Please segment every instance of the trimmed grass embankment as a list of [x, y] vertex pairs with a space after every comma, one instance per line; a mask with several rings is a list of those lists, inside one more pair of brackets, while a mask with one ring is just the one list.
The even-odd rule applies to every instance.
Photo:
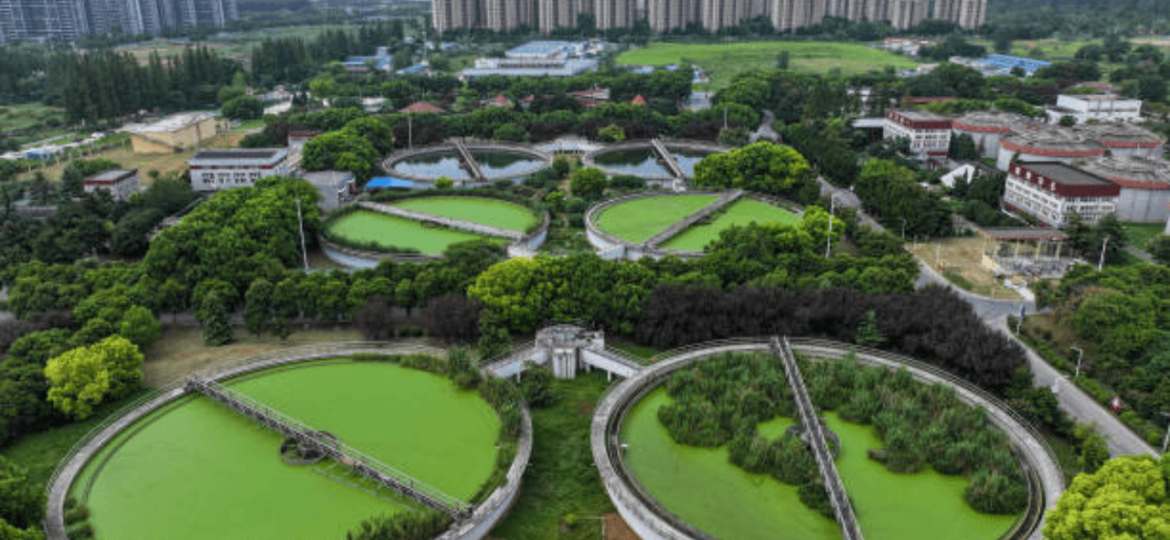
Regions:
[[742, 226], [754, 222], [760, 224], [770, 224], [795, 225], [800, 220], [796, 215], [784, 209], [763, 202], [745, 199], [734, 202], [709, 223], [693, 225], [664, 243], [662, 247], [687, 251], [701, 251], [712, 241], [717, 239], [721, 232], [733, 226]]
[[428, 227], [420, 222], [362, 209], [355, 211], [341, 217], [330, 224], [331, 233], [359, 244], [372, 243], [387, 247], [414, 249], [423, 254], [440, 254], [451, 244], [478, 239], [484, 237], [468, 232], [448, 228]]
[[646, 198], [627, 201], [605, 209], [597, 217], [597, 224], [600, 229], [619, 238], [630, 242], [639, 243], [647, 240], [670, 226], [718, 199], [716, 195], [678, 195]]
[[789, 52], [790, 69], [803, 72], [826, 73], [838, 67], [844, 74], [863, 73], [891, 66], [897, 69], [911, 69], [919, 64], [910, 58], [858, 44], [830, 42], [763, 41], [720, 43], [675, 43], [655, 42], [646, 47], [630, 50], [618, 56], [616, 64], [651, 65], [664, 65], [691, 62], [701, 67], [710, 79], [712, 89], [719, 89], [727, 85], [737, 73], [756, 69], [774, 67], [781, 51]]
[[397, 201], [389, 204], [396, 207], [487, 225], [523, 232], [537, 223], [537, 218], [533, 211], [520, 205], [504, 201], [465, 197], [424, 197]]

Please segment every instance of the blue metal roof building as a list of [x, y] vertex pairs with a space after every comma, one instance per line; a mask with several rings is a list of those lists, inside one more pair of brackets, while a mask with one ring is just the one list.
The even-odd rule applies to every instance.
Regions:
[[1032, 75], [1036, 71], [1051, 64], [1050, 62], [1039, 60], [1002, 54], [990, 54], [981, 61], [984, 63], [999, 67], [1005, 68], [1009, 70], [1018, 67], [1023, 69], [1028, 75]]
[[413, 181], [391, 177], [374, 177], [364, 186], [364, 190], [369, 191], [380, 189], [389, 189], [393, 188], [406, 189], [413, 189], [416, 187]]

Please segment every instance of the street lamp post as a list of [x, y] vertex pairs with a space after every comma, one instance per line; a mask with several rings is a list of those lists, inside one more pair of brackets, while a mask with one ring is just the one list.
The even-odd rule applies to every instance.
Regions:
[[1070, 347], [1070, 350], [1076, 351], [1078, 353], [1078, 357], [1075, 370], [1074, 379], [1078, 379], [1081, 368], [1083, 355], [1083, 350], [1078, 347]]
[[1161, 451], [1164, 455], [1167, 451], [1168, 445], [1170, 445], [1170, 412], [1164, 411], [1160, 413], [1167, 419], [1167, 431], [1163, 443]]
[[829, 258], [831, 247], [833, 217], [835, 209], [835, 193], [830, 195], [830, 206], [828, 230], [826, 243], [825, 258]]
[[902, 226], [901, 229], [901, 237], [904, 242], [905, 236], [905, 229], [907, 221], [905, 217], [901, 217]]

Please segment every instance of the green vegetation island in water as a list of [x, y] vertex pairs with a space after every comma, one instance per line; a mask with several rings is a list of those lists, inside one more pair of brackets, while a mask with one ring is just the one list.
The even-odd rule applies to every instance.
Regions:
[[[839, 530], [816, 492], [792, 484], [818, 485], [820, 472], [797, 438], [784, 432], [795, 414], [791, 396], [779, 366], [764, 356], [726, 355], [677, 372], [633, 407], [622, 430], [626, 462], [639, 483], [667, 509], [695, 527], [724, 540], [779, 540], [813, 538], [839, 538]], [[867, 540], [992, 540], [1000, 537], [1016, 523], [1022, 509], [997, 514], [981, 513], [964, 500], [973, 489], [987, 499], [986, 480], [972, 482], [962, 476], [942, 474], [926, 464], [909, 462], [901, 453], [934, 436], [927, 429], [917, 441], [897, 440], [899, 425], [885, 425], [887, 439], [884, 443], [877, 429], [842, 420], [837, 413], [827, 413], [827, 425], [841, 440], [837, 465]], [[996, 468], [1018, 468], [1018, 462], [999, 463], [1003, 435], [986, 425], [985, 412], [956, 402], [950, 388], [923, 385], [910, 379], [908, 372], [861, 368], [852, 362], [825, 362], [804, 367], [812, 396], [840, 400], [842, 396], [861, 395], [840, 408], [856, 416], [855, 404], [869, 401], [874, 388], [889, 388], [878, 399], [892, 402], [877, 409], [895, 411], [876, 423], [886, 422], [911, 402], [922, 411], [909, 417], [937, 413], [943, 425], [962, 427], [983, 449], [973, 453], [967, 445], [951, 445], [940, 454], [985, 458], [992, 463], [968, 463], [961, 470], [976, 478], [990, 470], [1004, 477], [1011, 475]], [[868, 454], [881, 448], [885, 460], [915, 472], [895, 473]], [[840, 384], [840, 392], [826, 392], [827, 384]], [[998, 500], [1019, 504], [1013, 493]], [[1021, 481], [1008, 484], [1026, 491]], [[949, 470], [942, 456], [934, 459]], [[801, 505], [806, 501], [821, 512]]]
[[[362, 520], [418, 508], [415, 504], [385, 490], [365, 486], [343, 467], [326, 460], [315, 465], [295, 466], [282, 462], [278, 450], [283, 437], [200, 395], [170, 404], [129, 427], [91, 459], [72, 487], [72, 495], [89, 508], [89, 520], [98, 538], [200, 540], [210, 538], [284, 539], [289, 538], [341, 538]], [[473, 391], [464, 390], [438, 375], [385, 362], [331, 361], [251, 374], [228, 382], [231, 387], [310, 425], [333, 433], [348, 444], [458, 499], [468, 501], [494, 470], [501, 423], [494, 409]]]

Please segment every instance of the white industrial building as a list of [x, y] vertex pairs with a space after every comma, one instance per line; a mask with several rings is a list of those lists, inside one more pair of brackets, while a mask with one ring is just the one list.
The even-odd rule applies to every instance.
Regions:
[[315, 171], [304, 173], [303, 178], [318, 189], [321, 197], [319, 204], [322, 210], [328, 212], [352, 201], [357, 192], [357, 188], [355, 176], [352, 172], [344, 171], [324, 170], [326, 171]]
[[1042, 162], [1016, 163], [1010, 164], [1006, 181], [1004, 203], [1007, 208], [1027, 214], [1053, 227], [1061, 228], [1067, 225], [1074, 213], [1089, 223], [1094, 223], [1102, 217], [1115, 212], [1117, 200], [1120, 194], [1120, 187], [1114, 183], [1061, 162]]
[[201, 150], [188, 160], [192, 187], [195, 191], [213, 191], [254, 185], [257, 180], [263, 177], [288, 174], [288, 161], [286, 149], [279, 148], [271, 149], [209, 149]]
[[1116, 212], [1119, 220], [1131, 222], [1158, 223], [1170, 218], [1170, 163], [1160, 159], [1152, 159], [1141, 157], [1118, 157], [1114, 156], [1092, 160], [1084, 164], [1083, 169], [1120, 186], [1120, 192], [1116, 205]]
[[1104, 94], [1090, 94], [1088, 95], [1059, 95], [1055, 106], [1045, 109], [1051, 123], [1057, 123], [1065, 116], [1072, 116], [1079, 125], [1092, 120], [1104, 122], [1140, 122], [1142, 104], [1141, 100], [1125, 98]]
[[953, 136], [966, 135], [972, 138], [981, 156], [991, 158], [997, 157], [999, 150], [999, 143], [1001, 139], [1036, 123], [1037, 122], [1024, 116], [1017, 114], [998, 111], [975, 111], [964, 115], [953, 121], [952, 126]]
[[997, 162], [997, 169], [1007, 172], [1011, 163], [1030, 162], [1058, 161], [1069, 164], [1077, 160], [1088, 160], [1106, 155], [1106, 149], [1099, 144], [1072, 130], [1056, 126], [1036, 125], [1001, 139]]
[[952, 128], [952, 120], [926, 111], [912, 110], [888, 110], [883, 127], [883, 139], [890, 139], [904, 138], [909, 140], [911, 154], [921, 159], [927, 159], [933, 157], [946, 157], [949, 151]]
[[84, 180], [83, 188], [85, 193], [91, 194], [101, 190], [109, 192], [112, 198], [117, 201], [125, 201], [134, 193], [138, 191], [140, 186], [140, 180], [137, 169], [110, 169], [91, 176]]

